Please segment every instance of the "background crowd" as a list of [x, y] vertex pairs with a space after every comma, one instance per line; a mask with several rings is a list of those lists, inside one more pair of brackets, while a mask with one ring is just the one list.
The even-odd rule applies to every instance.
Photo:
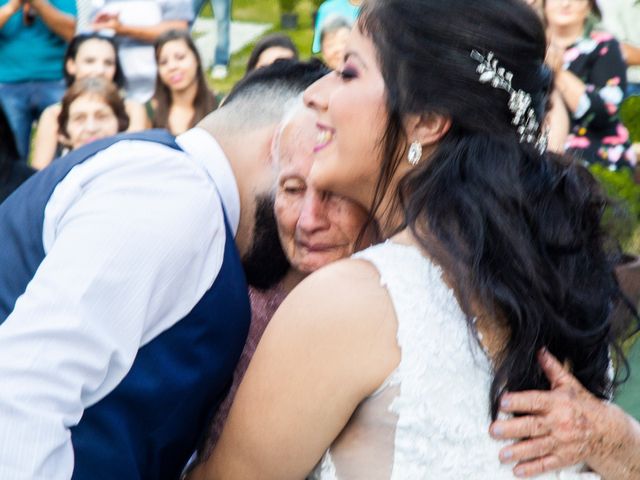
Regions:
[[[226, 92], [212, 89], [213, 81], [229, 75], [231, 2], [227, 0], [210, 0], [218, 26], [218, 40], [210, 70], [205, 69], [190, 29], [206, 1], [176, 0], [0, 0], [0, 202], [36, 170], [42, 170], [66, 152], [120, 132], [162, 128], [174, 135], [184, 133], [225, 101]], [[621, 117], [621, 107], [626, 100], [640, 94], [640, 4], [634, 0], [529, 0], [546, 22], [548, 42], [547, 64], [555, 79], [547, 120], [552, 149], [573, 154], [579, 161], [612, 172], [621, 172], [635, 181], [639, 150], [630, 131], [635, 120]], [[367, 217], [365, 210], [343, 198], [316, 191], [305, 182], [311, 165], [314, 138], [304, 136], [313, 129], [303, 111], [299, 111], [284, 124], [279, 136], [296, 136], [299, 151], [278, 150], [281, 161], [275, 206], [280, 238], [290, 265], [275, 289], [266, 296], [259, 289], [252, 292], [255, 315], [264, 319], [252, 323], [248, 351], [237, 373], [239, 380], [265, 325], [284, 296], [309, 273], [357, 250], [356, 237]], [[317, 55], [330, 70], [341, 68], [348, 32], [356, 19], [361, 1], [327, 0], [318, 7], [312, 45], [296, 45], [286, 33], [271, 32], [257, 41], [246, 65], [247, 74], [277, 61]], [[311, 240], [319, 231], [344, 246], [334, 255], [311, 260], [297, 250], [300, 236]], [[212, 444], [205, 447], [207, 454], [221, 429], [227, 410], [223, 409], [212, 425]], [[363, 244], [373, 243], [378, 233], [371, 229], [357, 239]]]

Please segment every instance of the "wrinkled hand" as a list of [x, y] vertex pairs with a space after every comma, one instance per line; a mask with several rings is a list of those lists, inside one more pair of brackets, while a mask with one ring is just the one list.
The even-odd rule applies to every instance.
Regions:
[[530, 391], [505, 394], [501, 400], [501, 411], [508, 413], [518, 413], [524, 416], [494, 422], [490, 428], [491, 436], [500, 439], [515, 439], [516, 443], [502, 449], [500, 453], [500, 460], [504, 463], [515, 463], [514, 474], [519, 477], [529, 477], [582, 462], [586, 462], [597, 450], [597, 440], [594, 428], [602, 411], [606, 408], [604, 403], [589, 393], [574, 376], [567, 372], [554, 356], [544, 349], [538, 353], [538, 360], [551, 384], [551, 391]]

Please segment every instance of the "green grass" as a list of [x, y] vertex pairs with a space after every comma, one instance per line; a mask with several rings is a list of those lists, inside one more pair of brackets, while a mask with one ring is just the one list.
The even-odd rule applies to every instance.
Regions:
[[[312, 1], [308, 0], [300, 1], [296, 9], [299, 17], [299, 24], [297, 30], [281, 30], [280, 25], [280, 10], [278, 0], [233, 0], [232, 7], [232, 20], [239, 21], [269, 23], [273, 25], [272, 29], [265, 33], [282, 32], [289, 35], [298, 48], [301, 58], [305, 59], [311, 57], [311, 47], [313, 36], [312, 12], [315, 8]], [[251, 43], [240, 51], [232, 55], [230, 60], [228, 77], [223, 80], [215, 80], [208, 78], [209, 83], [216, 93], [228, 93], [234, 84], [244, 75], [247, 62], [255, 43]], [[200, 14], [204, 17], [213, 17], [210, 5], [208, 1]]]

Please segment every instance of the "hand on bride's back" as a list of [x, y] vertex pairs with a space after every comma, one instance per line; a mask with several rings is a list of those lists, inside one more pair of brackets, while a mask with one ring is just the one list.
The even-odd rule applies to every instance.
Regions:
[[[538, 359], [551, 384], [551, 391], [529, 391], [505, 394], [502, 399], [501, 410], [506, 413], [517, 413], [523, 416], [493, 422], [489, 430], [494, 438], [517, 440], [516, 443], [502, 449], [500, 453], [500, 460], [505, 463], [515, 463], [514, 474], [520, 477], [528, 477], [584, 462], [598, 472], [601, 465], [608, 471], [611, 467], [606, 460], [628, 440], [629, 422], [635, 423], [616, 406], [599, 400], [584, 388], [576, 378], [568, 372], [552, 354], [545, 350], [539, 353]], [[623, 469], [634, 468], [630, 457], [628, 465], [620, 465], [620, 475], [613, 478], [635, 478], [626, 475]], [[631, 425], [635, 441], [639, 440], [640, 431], [636, 425]]]

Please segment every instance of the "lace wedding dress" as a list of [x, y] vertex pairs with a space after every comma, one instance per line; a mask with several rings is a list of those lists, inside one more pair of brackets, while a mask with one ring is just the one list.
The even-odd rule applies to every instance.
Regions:
[[[506, 443], [493, 440], [487, 432], [491, 421], [489, 410], [489, 390], [492, 378], [491, 364], [485, 353], [470, 333], [466, 320], [451, 289], [442, 281], [440, 268], [432, 263], [415, 248], [388, 241], [359, 253], [354, 257], [369, 260], [379, 271], [382, 285], [386, 287], [394, 304], [398, 325], [397, 338], [401, 351], [401, 359], [397, 368], [376, 392], [361, 403], [344, 429], [310, 475], [309, 480], [412, 480], [433, 479], [494, 480], [514, 478], [511, 466], [499, 464], [498, 452]], [[581, 467], [577, 466], [563, 471], [536, 477], [550, 479], [599, 479], [598, 474], [580, 473]]]

